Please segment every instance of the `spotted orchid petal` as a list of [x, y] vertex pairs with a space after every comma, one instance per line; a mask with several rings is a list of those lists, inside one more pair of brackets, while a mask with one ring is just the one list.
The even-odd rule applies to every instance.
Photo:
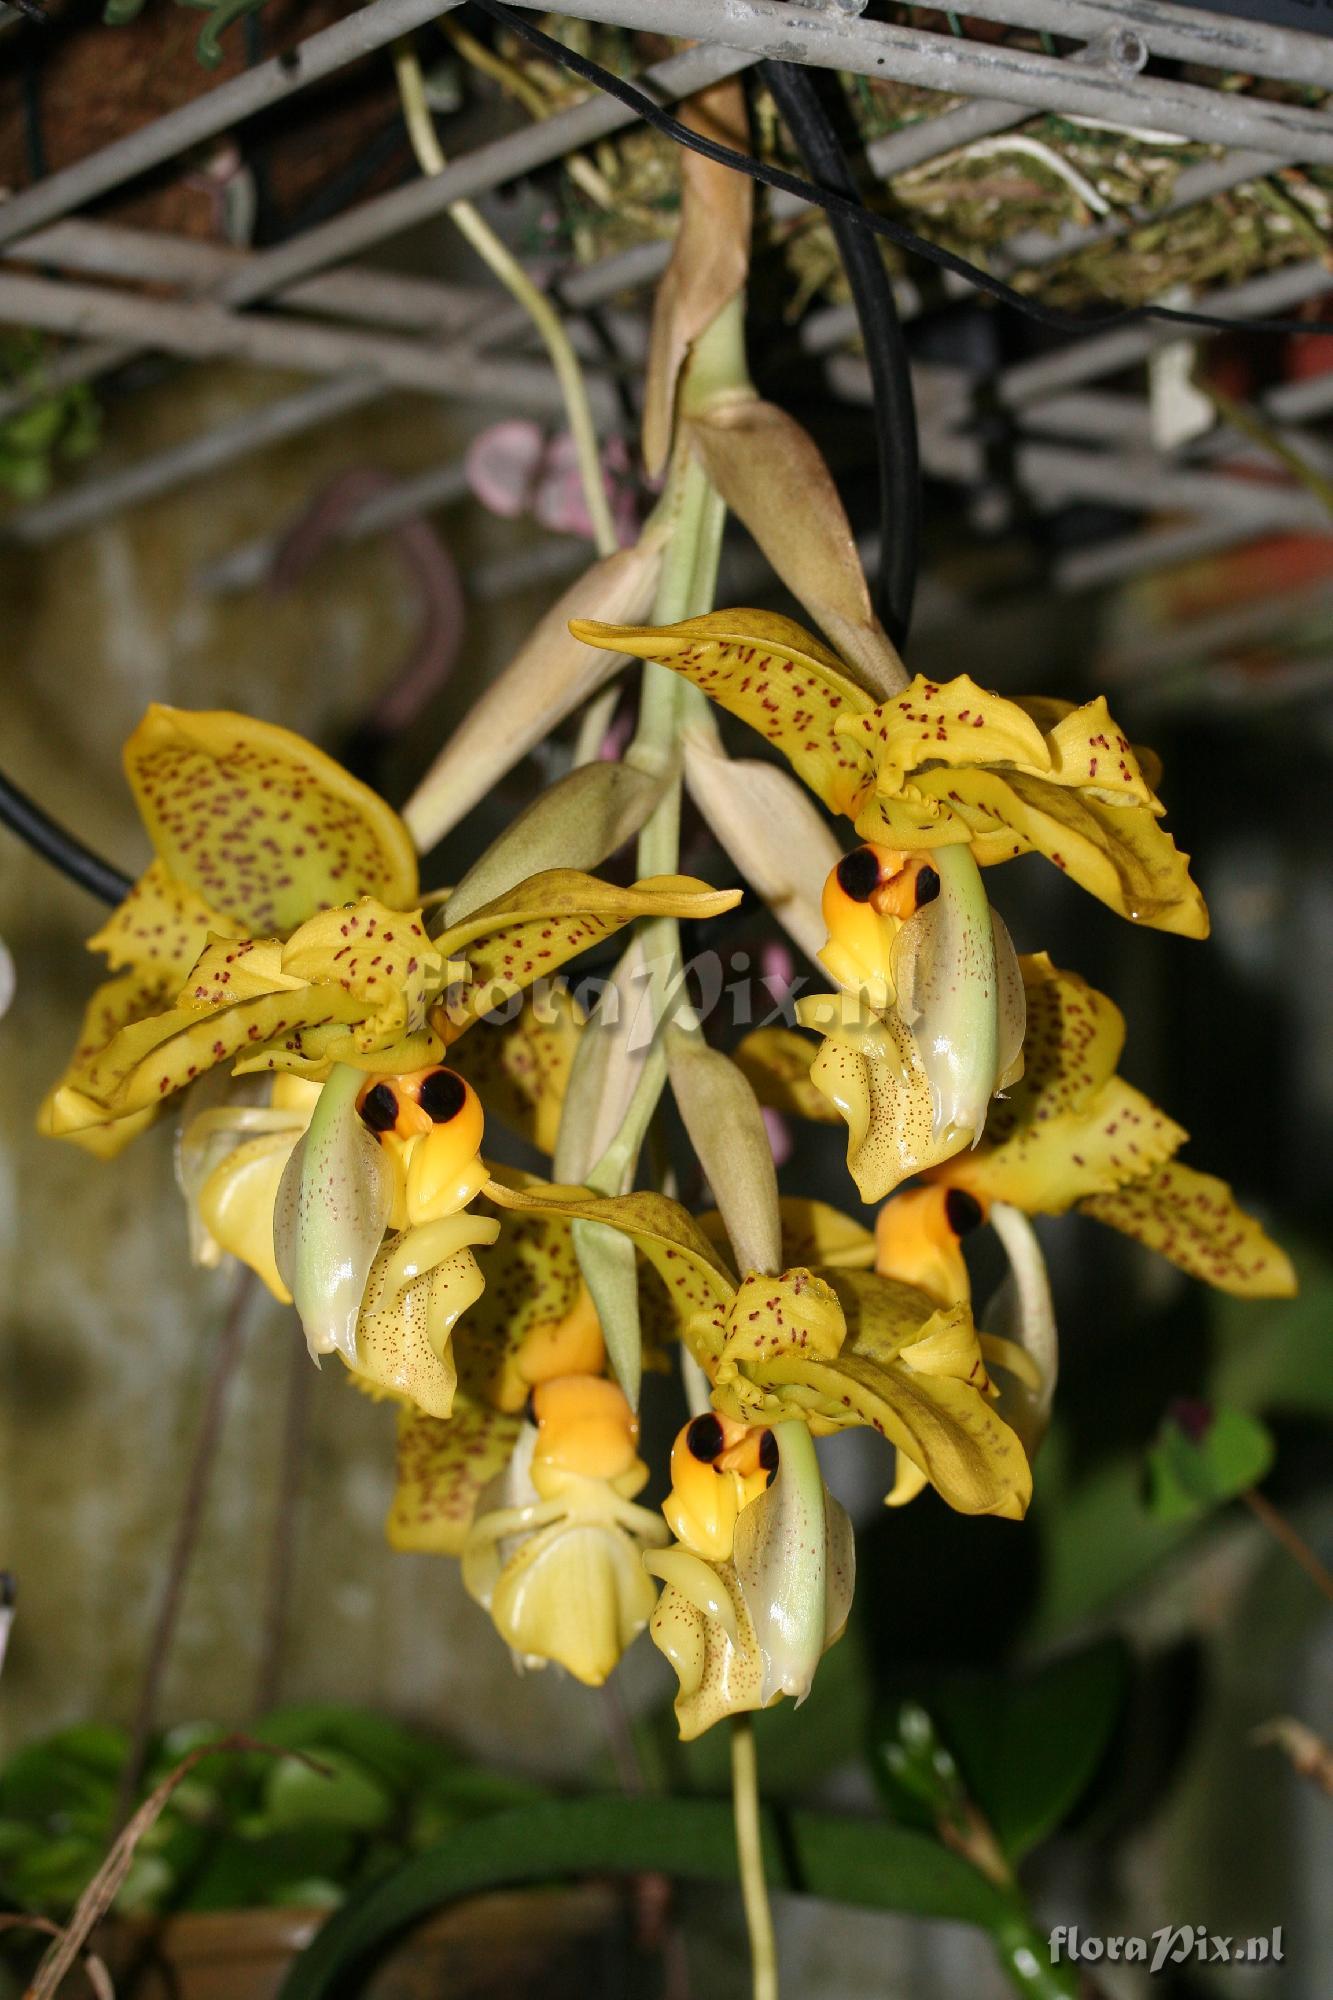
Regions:
[[687, 876], [652, 877], [624, 888], [574, 870], [551, 870], [518, 885], [461, 922], [449, 925], [437, 938], [438, 949], [451, 960], [466, 959], [471, 975], [466, 984], [449, 992], [434, 1021], [448, 1042], [454, 1040], [479, 1016], [494, 1011], [540, 979], [554, 974], [567, 960], [639, 916], [708, 917], [724, 913], [740, 901], [740, 891], [715, 891]]
[[590, 644], [617, 647], [680, 672], [780, 748], [803, 781], [832, 809], [851, 818], [862, 837], [900, 851], [968, 844], [982, 866], [1038, 850], [1111, 908], [1137, 922], [1199, 938], [1207, 934], [1207, 911], [1183, 856], [1159, 823], [1162, 808], [1153, 788], [1156, 760], [1132, 747], [1099, 698], [1080, 707], [1040, 698], [1011, 701], [980, 687], [966, 674], [945, 682], [920, 677], [878, 702], [839, 658], [789, 620], [742, 608], [655, 629], [581, 624], [573, 629]]
[[67, 1138], [100, 1158], [113, 1158], [156, 1117], [157, 1105], [151, 1102], [136, 1110], [112, 1114], [90, 1094], [92, 1072], [102, 1052], [120, 1033], [153, 1017], [169, 1004], [175, 983], [164, 984], [160, 970], [137, 967], [97, 986], [85, 1009], [75, 1052], [60, 1081], [44, 1096], [37, 1115], [37, 1128], [44, 1136]]
[[521, 1418], [457, 1396], [447, 1422], [427, 1415], [417, 1405], [401, 1408], [398, 1419], [395, 1492], [385, 1529], [391, 1546], [401, 1551], [459, 1557], [471, 1528], [479, 1495], [509, 1460], [521, 1427]]
[[[970, 1130], [936, 1129], [936, 1098], [913, 1032], [894, 1010], [882, 1016], [852, 994], [809, 996], [797, 1004], [798, 1020], [824, 1034], [822, 1043], [810, 1047], [809, 1081], [847, 1125], [847, 1165], [863, 1201], [877, 1203], [907, 1178], [949, 1158], [969, 1142]], [[792, 1059], [796, 1051], [791, 1043], [784, 1052]]]
[[358, 1320], [372, 1263], [380, 1249], [393, 1204], [394, 1176], [386, 1154], [357, 1113], [356, 1096], [364, 1080], [360, 1073], [342, 1065], [333, 1071], [313, 1110], [309, 1124], [283, 1170], [272, 1218], [277, 1269], [297, 1309], [312, 1357], [337, 1351], [350, 1366], [358, 1360]]
[[1170, 1159], [1143, 1177], [1111, 1192], [1086, 1197], [1078, 1203], [1081, 1212], [1118, 1229], [1214, 1287], [1240, 1297], [1291, 1297], [1297, 1292], [1297, 1280], [1288, 1255], [1268, 1237], [1259, 1222], [1240, 1207], [1226, 1182]]
[[874, 786], [874, 756], [869, 744], [835, 734], [835, 724], [842, 715], [859, 716], [873, 712], [874, 702], [834, 653], [792, 620], [764, 611], [741, 609], [714, 613], [662, 627], [612, 626], [577, 620], [570, 629], [588, 645], [610, 647], [663, 664], [695, 683], [712, 699], [750, 725], [781, 750], [804, 783], [833, 810], [852, 818]]
[[774, 1277], [751, 1275], [738, 1285], [702, 1230], [675, 1203], [651, 1193], [606, 1198], [571, 1189], [501, 1189], [493, 1185], [489, 1193], [501, 1205], [587, 1218], [625, 1232], [663, 1280], [683, 1338], [710, 1380], [715, 1409], [749, 1426], [798, 1419], [820, 1434], [867, 1424], [905, 1452], [958, 1511], [1021, 1517], [1031, 1493], [1030, 1473], [1017, 1438], [994, 1414], [986, 1371], [970, 1314], [962, 1304], [942, 1312], [926, 1294], [863, 1269], [789, 1270]]
[[[690, 348], [744, 286], [748, 272], [753, 203], [752, 182], [740, 172], [688, 149], [678, 149], [681, 184], [680, 215], [671, 257], [655, 295], [645, 379], [642, 445], [646, 468], [652, 477], [664, 470], [674, 433], [677, 385]], [[744, 90], [730, 78], [689, 99], [681, 115], [690, 128], [741, 151], [746, 147], [747, 121]]]
[[365, 894], [398, 908], [412, 904], [417, 894], [416, 853], [406, 826], [383, 801], [324, 754], [291, 731], [227, 711], [193, 712], [153, 704], [125, 747], [125, 768], [145, 825], [168, 876], [255, 935], [289, 931], [323, 907]]
[[442, 1421], [451, 1415], [457, 1378], [450, 1336], [462, 1315], [483, 1295], [484, 1279], [472, 1247], [492, 1243], [499, 1229], [494, 1219], [467, 1212], [390, 1237], [371, 1262], [357, 1320], [353, 1356], [340, 1349], [362, 1387], [397, 1398]]
[[847, 1321], [848, 1339], [834, 1362], [805, 1363], [787, 1357], [765, 1370], [764, 1385], [771, 1393], [788, 1380], [800, 1380], [808, 1393], [807, 1420], [835, 1429], [863, 1423], [878, 1431], [924, 1474], [955, 1511], [1021, 1519], [1031, 1495], [1031, 1473], [1019, 1439], [995, 1412], [977, 1334], [965, 1305], [934, 1309], [924, 1294], [871, 1272], [830, 1270], [826, 1275], [838, 1294]]

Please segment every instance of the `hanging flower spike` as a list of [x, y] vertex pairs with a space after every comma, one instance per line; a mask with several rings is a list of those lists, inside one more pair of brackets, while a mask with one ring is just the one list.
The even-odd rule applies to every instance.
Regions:
[[994, 1414], [978, 1336], [965, 1305], [939, 1309], [921, 1291], [852, 1267], [792, 1268], [775, 1277], [751, 1275], [738, 1283], [700, 1229], [678, 1204], [648, 1193], [601, 1199], [580, 1190], [501, 1189], [491, 1186], [497, 1204], [607, 1223], [629, 1235], [665, 1283], [684, 1340], [710, 1380], [714, 1410], [747, 1426], [773, 1426], [795, 1419], [820, 1436], [857, 1426], [872, 1427], [916, 1462], [949, 1505], [962, 1512], [1021, 1518], [1031, 1495], [1030, 1473], [1018, 1439]]
[[1133, 921], [1199, 938], [1207, 935], [1207, 911], [1183, 857], [1158, 822], [1163, 810], [1144, 767], [1155, 774], [1155, 758], [1132, 749], [1100, 698], [1079, 706], [1033, 696], [1011, 701], [979, 687], [966, 675], [941, 683], [918, 676], [903, 690], [878, 703], [840, 659], [794, 622], [776, 615], [744, 609], [718, 612], [667, 627], [612, 627], [579, 620], [570, 628], [586, 642], [656, 660], [684, 675], [775, 744], [826, 805], [851, 819], [862, 837], [899, 850], [967, 845], [982, 866], [1038, 850], [1105, 904]]
[[1061, 1214], [1073, 1206], [1146, 1244], [1195, 1277], [1239, 1297], [1292, 1296], [1297, 1286], [1288, 1257], [1240, 1207], [1226, 1184], [1173, 1158], [1188, 1134], [1115, 1073], [1125, 1034], [1123, 1018], [1112, 1002], [1075, 974], [1055, 968], [1044, 953], [1020, 959], [1027, 999], [1028, 1023], [1025, 1076], [992, 1111], [984, 1139], [976, 1151], [931, 1170], [930, 1178], [967, 1191], [985, 1203], [1002, 1202], [1026, 1214]]
[[667, 1531], [659, 1516], [632, 1502], [647, 1480], [647, 1469], [636, 1453], [638, 1422], [619, 1388], [600, 1376], [565, 1376], [539, 1385], [531, 1396], [532, 1422], [525, 1425], [507, 1470], [481, 1493], [461, 1558], [465, 1588], [487, 1611], [522, 1668], [559, 1664], [586, 1685], [601, 1686], [652, 1613], [656, 1594], [642, 1564], [643, 1550], [666, 1542]]
[[787, 1424], [788, 1450], [784, 1459], [774, 1430], [745, 1426], [711, 1411], [695, 1418], [680, 1432], [672, 1451], [672, 1489], [662, 1509], [676, 1539], [672, 1547], [645, 1555], [645, 1568], [665, 1584], [649, 1626], [653, 1639], [678, 1675], [675, 1708], [682, 1740], [692, 1740], [723, 1717], [766, 1708], [787, 1694], [800, 1701], [808, 1692], [819, 1659], [845, 1630], [854, 1586], [854, 1538], [847, 1514], [826, 1491], [803, 1426]]
[[[848, 1124], [848, 1166], [864, 1201], [878, 1201], [904, 1180], [978, 1141], [993, 1092], [1007, 1087], [1022, 1070], [1023, 1000], [1017, 961], [1006, 930], [990, 907], [971, 856], [959, 848], [911, 854], [866, 844], [843, 857], [824, 886], [823, 910], [830, 934], [819, 957], [842, 985], [842, 994], [806, 996], [796, 1007], [797, 1019], [825, 1036], [808, 1069], [809, 1082]], [[757, 1049], [786, 1049], [785, 1031], [762, 1031], [745, 1044], [750, 1063]]]
[[112, 1117], [88, 1083], [109, 1044], [137, 1024], [168, 1009], [210, 941], [293, 929], [329, 902], [366, 894], [403, 908], [417, 896], [416, 856], [405, 827], [381, 800], [313, 746], [285, 729], [227, 712], [196, 713], [153, 705], [125, 746], [125, 768], [156, 857], [124, 902], [89, 942], [117, 974], [98, 989], [89, 1004], [71, 1064], [40, 1110], [39, 1128], [109, 1158], [152, 1119], [157, 1105], [151, 1098]]

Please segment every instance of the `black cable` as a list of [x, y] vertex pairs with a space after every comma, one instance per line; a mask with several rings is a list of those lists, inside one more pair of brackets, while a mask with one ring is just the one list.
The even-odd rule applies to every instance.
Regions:
[[1063, 311], [1024, 294], [964, 258], [861, 203], [694, 132], [634, 85], [544, 33], [498, 0], [470, 0], [472, 4], [562, 66], [624, 104], [655, 131], [761, 183], [807, 201], [832, 216], [839, 213], [907, 251], [962, 278], [981, 291], [1056, 331], [1078, 334], [1115, 328], [1147, 319], [1223, 332], [1235, 331], [1284, 335], [1333, 335], [1333, 321], [1274, 318], [1249, 319], [1149, 304], [1086, 315]]
[[0, 820], [33, 849], [71, 879], [111, 906], [122, 902], [133, 886], [132, 879], [109, 864], [53, 820], [4, 775], [0, 773]]
[[[916, 413], [908, 351], [884, 259], [871, 232], [859, 221], [835, 211], [828, 218], [850, 286], [872, 384], [878, 478], [880, 549], [875, 595], [878, 615], [897, 648], [903, 648], [909, 631], [919, 563], [921, 487]], [[841, 146], [810, 72], [780, 61], [764, 61], [759, 71], [810, 174], [821, 186], [855, 199], [858, 192]]]

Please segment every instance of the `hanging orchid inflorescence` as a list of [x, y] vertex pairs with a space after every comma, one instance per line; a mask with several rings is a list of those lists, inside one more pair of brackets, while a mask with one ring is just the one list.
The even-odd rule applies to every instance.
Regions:
[[[1034, 851], [1124, 919], [1197, 939], [1207, 935], [1205, 903], [1162, 819], [1156, 758], [1130, 744], [1104, 703], [1001, 697], [970, 678], [910, 678], [876, 618], [834, 481], [808, 434], [751, 387], [742, 342], [752, 188], [739, 174], [687, 153], [680, 234], [656, 303], [644, 401], [644, 463], [665, 485], [636, 543], [599, 559], [556, 605], [447, 743], [401, 818], [325, 756], [288, 732], [238, 715], [153, 709], [127, 744], [126, 767], [157, 858], [93, 940], [112, 972], [90, 1001], [75, 1057], [41, 1110], [43, 1128], [109, 1158], [170, 1105], [196, 1259], [239, 1258], [297, 1310], [312, 1356], [336, 1355], [358, 1386], [397, 1405], [397, 1488], [388, 1525], [393, 1547], [451, 1557], [520, 1667], [555, 1663], [596, 1686], [646, 1627], [676, 1672], [681, 1735], [804, 1694], [850, 1614], [855, 1563], [851, 1524], [825, 1486], [814, 1442], [860, 1425], [885, 1440], [887, 1501], [900, 1506], [930, 1484], [959, 1513], [1021, 1519], [1056, 1380], [1056, 1327], [1032, 1217], [1079, 1208], [1228, 1292], [1259, 1297], [1293, 1289], [1289, 1262], [1219, 1182], [1177, 1160], [1186, 1134], [1116, 1073], [1125, 1027], [1113, 1003], [1039, 952], [1019, 955], [986, 896], [985, 870]], [[677, 872], [683, 795], [769, 911], [832, 984], [797, 1001], [792, 1019], [717, 1048], [689, 997], [678, 921], [725, 916], [742, 897]], [[455, 887], [421, 892], [416, 864], [532, 745], [594, 700], [580, 760], [509, 827]], [[845, 1125], [849, 1179], [842, 1187], [780, 1198], [766, 1113]], [[735, 515], [823, 636], [763, 610], [712, 608], [725, 514]], [[691, 1407], [650, 1507], [637, 1416], [644, 1368], [656, 1379], [680, 1355]], [[711, 1197], [692, 1214], [640, 1157], [669, 1090]], [[593, 698], [630, 657], [644, 661], [636, 735], [617, 761], [595, 754], [607, 709]], [[567, 961], [621, 930], [630, 941], [593, 1007], [556, 976]], [[995, 1230], [1010, 1276], [977, 1312], [961, 1239], [985, 1225]], [[696, 125], [743, 144], [744, 98], [728, 83], [690, 107]], [[716, 710], [747, 724], [791, 766], [727, 749]], [[628, 887], [594, 873], [634, 842], [638, 863]]]

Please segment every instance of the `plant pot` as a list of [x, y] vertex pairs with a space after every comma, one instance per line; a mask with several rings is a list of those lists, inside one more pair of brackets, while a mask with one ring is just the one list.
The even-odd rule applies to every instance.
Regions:
[[[448, 1909], [406, 1935], [380, 1962], [359, 1993], [367, 2000], [501, 2000], [531, 1992], [549, 2000], [577, 2000], [588, 1991], [590, 1962], [596, 1966], [599, 1942], [615, 1924], [621, 1902], [611, 1886], [593, 1883], [567, 1889], [494, 1892]], [[112, 1974], [118, 2000], [274, 2000], [294, 1956], [312, 1939], [326, 1915], [317, 1909], [262, 1909], [184, 1914], [157, 1920], [114, 1920], [100, 1927], [92, 1943]], [[77, 1993], [76, 1975], [66, 1990]]]

